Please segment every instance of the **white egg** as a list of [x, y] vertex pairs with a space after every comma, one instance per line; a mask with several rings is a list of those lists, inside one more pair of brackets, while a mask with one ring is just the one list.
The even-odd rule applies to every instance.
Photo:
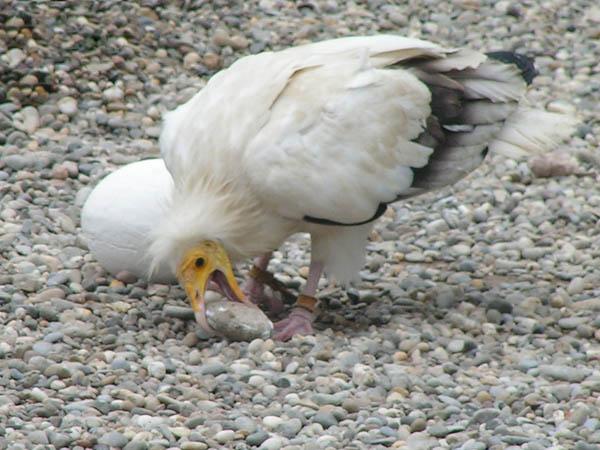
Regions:
[[[92, 254], [107, 271], [113, 274], [126, 270], [141, 278], [147, 278], [150, 265], [150, 259], [147, 254], [149, 243], [149, 233], [153, 226], [166, 214], [167, 202], [173, 186], [172, 178], [161, 159], [150, 159], [128, 164], [104, 178], [90, 194], [82, 210], [81, 223], [82, 230]], [[176, 278], [167, 264], [163, 262], [152, 276], [151, 281], [167, 283], [176, 282]]]

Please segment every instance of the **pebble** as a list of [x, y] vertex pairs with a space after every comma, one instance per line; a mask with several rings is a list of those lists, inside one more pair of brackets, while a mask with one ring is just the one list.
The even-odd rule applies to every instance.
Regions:
[[279, 450], [283, 447], [284, 443], [282, 439], [279, 437], [275, 436], [267, 439], [257, 448], [260, 450]]
[[148, 365], [148, 371], [149, 375], [158, 379], [162, 379], [165, 377], [166, 373], [166, 368], [163, 362], [157, 361], [151, 361]]
[[427, 425], [426, 421], [422, 418], [416, 418], [410, 425], [410, 431], [414, 433], [419, 432], [425, 430]]
[[113, 87], [106, 89], [102, 94], [104, 99], [109, 102], [114, 102], [122, 100], [124, 98], [124, 94], [123, 90], [117, 87]]
[[251, 446], [259, 446], [269, 439], [269, 434], [262, 430], [258, 431], [248, 435], [245, 440], [246, 443]]
[[26, 59], [26, 55], [21, 49], [17, 48], [12, 48], [6, 52], [5, 56], [7, 61], [10, 68], [14, 68], [18, 66], [22, 62]]
[[472, 416], [471, 422], [475, 424], [486, 424], [497, 418], [500, 415], [501, 411], [497, 409], [493, 408], [486, 408], [478, 411]]
[[78, 111], [78, 106], [77, 101], [74, 97], [66, 96], [60, 99], [57, 103], [57, 105], [61, 113], [65, 114], [70, 117], [74, 116]]
[[447, 350], [452, 353], [459, 353], [464, 351], [465, 349], [465, 341], [461, 339], [454, 339], [449, 342], [447, 346]]
[[232, 340], [246, 341], [250, 341], [257, 338], [265, 339], [270, 337], [273, 330], [273, 324], [259, 308], [250, 308], [238, 302], [233, 302], [225, 300], [208, 302], [206, 315], [209, 325], [223, 335]]
[[21, 110], [23, 125], [23, 130], [30, 134], [34, 133], [40, 126], [40, 117], [38, 112], [35, 107], [28, 106]]
[[107, 446], [111, 447], [122, 448], [126, 446], [129, 441], [121, 432], [115, 431], [110, 431], [99, 438], [98, 442]]
[[33, 430], [35, 431], [31, 431], [28, 435], [28, 438], [31, 443], [41, 445], [48, 445], [49, 443], [48, 437], [46, 433], [44, 431], [40, 430]]
[[319, 411], [311, 419], [313, 423], [319, 423], [322, 427], [326, 429], [333, 426], [337, 425], [338, 421], [334, 415], [330, 412], [326, 411]]
[[580, 382], [586, 378], [590, 374], [590, 370], [586, 368], [580, 368], [576, 367], [544, 364], [539, 366], [540, 374], [545, 377], [556, 380], [575, 382]]
[[223, 430], [214, 435], [214, 439], [221, 444], [224, 444], [233, 440], [234, 440], [235, 436], [235, 432], [232, 430]]
[[184, 442], [180, 445], [181, 450], [206, 450], [208, 449], [208, 445], [206, 443], [202, 442], [186, 441], [188, 442]]

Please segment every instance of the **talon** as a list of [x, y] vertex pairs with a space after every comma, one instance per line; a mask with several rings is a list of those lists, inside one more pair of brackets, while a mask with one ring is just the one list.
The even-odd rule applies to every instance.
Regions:
[[312, 334], [314, 331], [312, 325], [315, 317], [314, 313], [309, 311], [301, 306], [294, 308], [288, 317], [274, 324], [274, 330], [276, 331], [275, 340], [286, 341], [292, 337], [297, 334], [304, 335]]

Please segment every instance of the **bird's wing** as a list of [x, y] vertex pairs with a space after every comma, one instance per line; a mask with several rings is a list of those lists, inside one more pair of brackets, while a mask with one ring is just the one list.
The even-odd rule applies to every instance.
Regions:
[[[231, 67], [218, 73], [210, 79], [206, 86], [187, 102], [165, 115], [160, 140], [161, 154], [178, 187], [191, 188], [195, 181], [208, 176], [219, 178], [218, 173], [234, 168], [239, 171], [242, 156], [246, 151], [248, 145], [275, 116], [274, 104], [285, 98], [289, 85], [310, 69], [325, 66], [332, 62], [339, 66], [339, 60], [358, 63], [360, 58], [368, 58], [363, 62], [376, 67], [416, 55], [443, 55], [445, 51], [434, 44], [419, 40], [392, 36], [381, 35], [372, 37], [355, 37], [339, 39], [290, 48], [279, 52], [266, 52], [237, 60]], [[303, 102], [308, 109], [313, 108], [307, 102]]]
[[[485, 156], [488, 146], [517, 108], [533, 70], [531, 63], [511, 53], [484, 54], [464, 49], [445, 49], [429, 42], [401, 37], [380, 35], [332, 40], [243, 58], [213, 77], [204, 88], [189, 101], [166, 116], [161, 137], [161, 153], [174, 180], [177, 192], [201, 192], [214, 180], [213, 189], [249, 189], [263, 206], [286, 218], [329, 224], [356, 224], [377, 218], [389, 202], [453, 183], [477, 167]], [[521, 144], [511, 133], [505, 133], [507, 145], [496, 147], [514, 152]], [[536, 126], [536, 139], [550, 134], [547, 126]], [[529, 130], [522, 123], [516, 134]]]
[[[328, 43], [330, 53], [327, 59], [293, 72], [270, 108], [268, 119], [249, 143], [244, 154], [243, 169], [264, 204], [285, 217], [325, 224], [358, 224], [370, 221], [382, 214], [387, 203], [453, 182], [470, 172], [483, 160], [488, 143], [500, 129], [504, 120], [513, 111], [526, 86], [515, 65], [488, 63], [485, 55], [467, 50], [445, 50], [432, 44], [412, 41], [413, 46], [394, 46], [394, 39], [387, 40], [375, 48], [369, 46], [369, 38], [342, 39], [339, 52], [335, 52], [336, 40]], [[318, 45], [303, 48], [311, 57], [320, 52]]]

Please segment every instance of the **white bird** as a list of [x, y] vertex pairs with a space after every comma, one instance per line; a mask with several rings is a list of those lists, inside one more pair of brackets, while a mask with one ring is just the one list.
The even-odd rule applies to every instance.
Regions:
[[160, 141], [162, 155], [175, 183], [165, 218], [154, 228], [150, 253], [156, 262], [169, 261], [191, 302], [199, 323], [205, 328], [204, 292], [210, 284], [232, 299], [252, 304], [261, 300], [264, 276], [250, 281], [244, 293], [234, 278], [231, 262], [255, 257], [255, 273], [264, 274], [272, 251], [294, 232], [308, 232], [311, 236], [311, 261], [307, 283], [289, 317], [275, 325], [280, 340], [312, 331], [317, 285], [323, 271], [343, 284], [352, 279], [363, 265], [366, 241], [374, 222], [390, 203], [454, 183], [479, 166], [489, 149], [510, 156], [548, 150], [571, 131], [573, 121], [565, 116], [519, 108], [519, 103], [536, 71], [528, 58], [512, 52], [481, 53], [466, 49], [448, 49], [426, 41], [395, 36], [383, 35], [338, 39], [245, 57], [211, 78], [206, 86], [186, 103], [166, 115]]

